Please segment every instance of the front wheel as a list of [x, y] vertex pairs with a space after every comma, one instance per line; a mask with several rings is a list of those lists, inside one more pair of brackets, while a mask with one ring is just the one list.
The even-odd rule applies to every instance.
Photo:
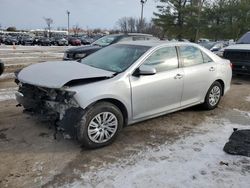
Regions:
[[215, 81], [209, 89], [207, 93], [205, 98], [205, 102], [203, 104], [204, 108], [208, 110], [210, 110], [215, 109], [218, 105], [220, 101], [222, 94], [222, 87], [220, 83], [216, 81]]
[[78, 140], [86, 147], [89, 148], [97, 148], [108, 145], [109, 144], [113, 142], [119, 133], [123, 126], [123, 116], [119, 108], [111, 103], [107, 102], [100, 102], [95, 104], [88, 109], [86, 111], [81, 120], [77, 129]]

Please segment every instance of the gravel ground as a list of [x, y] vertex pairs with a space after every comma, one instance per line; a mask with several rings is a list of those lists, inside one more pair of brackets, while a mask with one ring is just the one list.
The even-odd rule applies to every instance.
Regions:
[[[222, 100], [218, 108], [212, 111], [204, 111], [197, 107], [190, 108], [179, 112], [169, 114], [124, 128], [120, 136], [112, 145], [96, 150], [87, 150], [74, 141], [65, 139], [60, 133], [55, 141], [53, 137], [53, 125], [40, 121], [34, 117], [22, 113], [22, 108], [16, 108], [16, 102], [12, 96], [16, 87], [12, 78], [0, 77], [0, 187], [120, 187], [207, 187], [211, 185], [217, 187], [247, 187], [250, 183], [249, 177], [250, 173], [249, 158], [231, 156], [221, 151], [230, 135], [233, 127], [250, 128], [250, 120], [248, 116], [250, 111], [250, 77], [233, 78], [231, 89]], [[27, 52], [31, 57], [39, 55], [38, 51], [48, 51], [57, 55], [62, 52], [62, 47], [24, 47], [17, 53]], [[3, 57], [8, 58], [5, 52], [9, 53], [9, 58], [17, 51], [1, 46], [0, 51], [0, 59]], [[8, 60], [10, 64], [16, 64], [16, 56]], [[45, 55], [46, 60], [53, 60], [54, 55], [49, 56]], [[31, 63], [40, 63], [39, 58]], [[230, 163], [226, 166], [221, 162]], [[19, 62], [23, 61], [21, 56]], [[28, 59], [25, 63], [30, 63]]]

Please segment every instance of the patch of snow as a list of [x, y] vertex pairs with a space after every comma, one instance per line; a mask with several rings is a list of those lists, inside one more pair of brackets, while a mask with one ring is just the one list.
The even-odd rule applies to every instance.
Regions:
[[0, 89], [0, 102], [3, 101], [15, 99], [15, 92], [19, 89], [16, 87], [12, 87], [14, 88]]
[[247, 96], [246, 99], [247, 102], [250, 102], [250, 96]]
[[22, 62], [24, 63], [7, 63], [6, 62], [5, 67], [7, 67], [10, 66], [8, 67], [13, 66], [26, 66], [31, 64], [32, 63], [28, 63]]
[[79, 172], [79, 170], [74, 172], [82, 179], [72, 183], [61, 186], [65, 188], [70, 187], [76, 188], [85, 187], [114, 187], [125, 188], [136, 187], [149, 188], [156, 187], [160, 188], [171, 187], [230, 187], [237, 187], [248, 188], [250, 184], [250, 159], [243, 156], [235, 156], [227, 154], [223, 151], [223, 148], [234, 128], [245, 128], [245, 126], [230, 123], [225, 120], [220, 120], [223, 122], [216, 123], [208, 122], [199, 127], [200, 131], [179, 140], [173, 144], [169, 144], [167, 143], [159, 147], [153, 149], [149, 149], [113, 164], [108, 164], [98, 169], [93, 169], [86, 173]]
[[21, 60], [19, 59], [24, 60], [29, 60], [41, 58], [46, 57], [49, 55], [49, 57], [61, 58], [63, 57], [63, 53], [41, 53], [40, 56], [30, 56], [14, 57], [4, 57], [0, 59], [4, 61], [11, 60]]
[[14, 78], [15, 77], [14, 73], [5, 73], [0, 76], [0, 80], [3, 79], [7, 79]]
[[244, 111], [237, 109], [234, 108], [233, 110], [238, 112], [242, 115], [246, 117], [250, 118], [250, 112]]
[[8, 60], [15, 60], [18, 59], [16, 60], [21, 59], [35, 59], [40, 57], [28, 56], [24, 56], [22, 57], [5, 57], [1, 58], [3, 61]]

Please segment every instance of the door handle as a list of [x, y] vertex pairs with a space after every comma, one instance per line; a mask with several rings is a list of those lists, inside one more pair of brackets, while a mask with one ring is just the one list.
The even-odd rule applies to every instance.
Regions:
[[214, 67], [210, 67], [209, 70], [210, 71], [215, 71], [215, 68]]
[[176, 79], [180, 79], [184, 76], [182, 74], [178, 74], [173, 78]]

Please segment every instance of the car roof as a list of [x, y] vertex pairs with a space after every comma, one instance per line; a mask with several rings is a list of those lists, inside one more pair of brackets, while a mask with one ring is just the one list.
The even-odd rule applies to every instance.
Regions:
[[152, 40], [139, 40], [135, 41], [129, 41], [116, 43], [119, 44], [136, 45], [144, 46], [153, 47], [164, 45], [174, 46], [179, 45], [189, 45], [198, 46], [197, 44], [189, 42], [172, 42], [168, 41]]
[[108, 36], [146, 36], [150, 37], [154, 36], [150, 34], [138, 33], [118, 33], [120, 34], [115, 34], [105, 35]]

